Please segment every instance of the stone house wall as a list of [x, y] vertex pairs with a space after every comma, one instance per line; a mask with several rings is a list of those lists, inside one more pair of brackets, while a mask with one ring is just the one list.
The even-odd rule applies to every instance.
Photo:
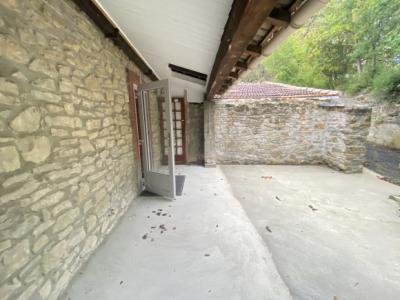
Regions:
[[202, 103], [188, 103], [188, 127], [189, 132], [188, 137], [188, 163], [198, 164], [202, 164], [204, 160], [204, 111]]
[[69, 0], [44, 1], [40, 0], [2, 0], [0, 6], [0, 299], [56, 299], [77, 271], [110, 231], [124, 213], [138, 192], [138, 172], [139, 164], [135, 161], [129, 112], [126, 67], [140, 74], [138, 68], [98, 30], [96, 26]]
[[[212, 117], [214, 124], [214, 131], [211, 137], [215, 146], [213, 152], [215, 163], [228, 164], [318, 164], [325, 163], [335, 168], [348, 172], [357, 172], [361, 171], [364, 158], [365, 142], [370, 120], [370, 110], [362, 108], [349, 108], [342, 105], [325, 105], [320, 100], [308, 99], [275, 99], [251, 100], [221, 100], [215, 101]], [[210, 163], [210, 159], [206, 156], [206, 162]], [[206, 140], [206, 145], [211, 143]]]

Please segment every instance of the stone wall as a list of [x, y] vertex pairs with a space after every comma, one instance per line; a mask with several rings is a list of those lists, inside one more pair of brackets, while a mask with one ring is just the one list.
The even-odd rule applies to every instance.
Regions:
[[50, 1], [34, 0], [2, 0], [0, 6], [0, 299], [55, 299], [64, 289], [71, 278], [113, 227], [137, 194], [138, 189], [137, 166], [135, 161], [129, 114], [126, 74], [126, 68], [139, 72], [121, 51], [115, 47], [71, 1], [57, 0]]
[[188, 108], [189, 122], [188, 126], [189, 130], [188, 139], [188, 146], [189, 150], [188, 157], [188, 162], [196, 164], [202, 164], [204, 160], [204, 111], [202, 103], [189, 103]]
[[291, 100], [271, 99], [268, 100], [217, 101], [215, 107], [215, 145], [217, 161], [223, 163], [268, 164], [278, 164], [282, 163], [293, 164], [314, 164], [322, 162], [320, 147], [324, 131], [324, 115], [319, 113], [315, 101], [297, 99]]
[[215, 113], [216, 111], [215, 106], [215, 101], [205, 101], [204, 104], [204, 162], [204, 167], [216, 167], [215, 142]]
[[387, 147], [396, 149], [400, 149], [400, 104], [387, 103], [380, 101], [374, 101], [371, 103], [372, 109], [372, 115], [371, 126], [368, 137], [368, 141], [375, 144]]
[[[308, 99], [274, 99], [259, 100], [220, 100], [215, 102], [213, 118], [214, 124], [215, 162], [223, 164], [317, 164], [326, 163], [331, 166], [347, 172], [357, 172], [361, 170], [364, 157], [364, 149], [366, 136], [369, 125], [370, 110], [344, 107], [343, 105], [324, 105], [320, 100]], [[206, 157], [206, 162], [210, 158]]]
[[363, 107], [347, 107], [343, 105], [323, 105], [319, 106], [325, 111], [326, 116], [325, 129], [326, 127], [323, 143], [323, 161], [333, 168], [341, 170], [348, 173], [354, 173], [361, 172], [365, 159], [365, 145], [371, 119], [371, 109]]

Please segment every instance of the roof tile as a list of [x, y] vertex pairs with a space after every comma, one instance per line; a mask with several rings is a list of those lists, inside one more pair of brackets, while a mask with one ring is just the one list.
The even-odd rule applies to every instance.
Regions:
[[280, 83], [276, 83], [270, 82], [265, 81], [260, 83], [246, 83], [242, 82], [232, 86], [222, 95], [215, 96], [215, 100], [222, 99], [260, 99], [277, 97], [282, 98], [289, 98], [320, 97], [335, 97], [339, 96], [339, 91], [294, 86]]

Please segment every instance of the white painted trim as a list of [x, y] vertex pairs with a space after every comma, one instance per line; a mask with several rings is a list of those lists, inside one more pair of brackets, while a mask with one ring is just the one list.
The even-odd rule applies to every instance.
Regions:
[[148, 62], [140, 52], [133, 44], [132, 42], [126, 35], [123, 31], [114, 20], [108, 13], [105, 9], [98, 1], [99, 0], [93, 0], [93, 2], [102, 12], [106, 17], [114, 26], [114, 27], [118, 28], [119, 32], [123, 37], [126, 41], [137, 54], [146, 64], [152, 71], [153, 73], [157, 78], [158, 79], [160, 79], [160, 77], [157, 73]]

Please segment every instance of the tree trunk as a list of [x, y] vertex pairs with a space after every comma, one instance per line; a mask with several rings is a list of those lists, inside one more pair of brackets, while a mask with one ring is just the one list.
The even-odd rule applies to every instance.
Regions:
[[362, 64], [360, 59], [357, 59], [356, 63], [357, 69], [358, 74], [361, 74], [362, 72]]

